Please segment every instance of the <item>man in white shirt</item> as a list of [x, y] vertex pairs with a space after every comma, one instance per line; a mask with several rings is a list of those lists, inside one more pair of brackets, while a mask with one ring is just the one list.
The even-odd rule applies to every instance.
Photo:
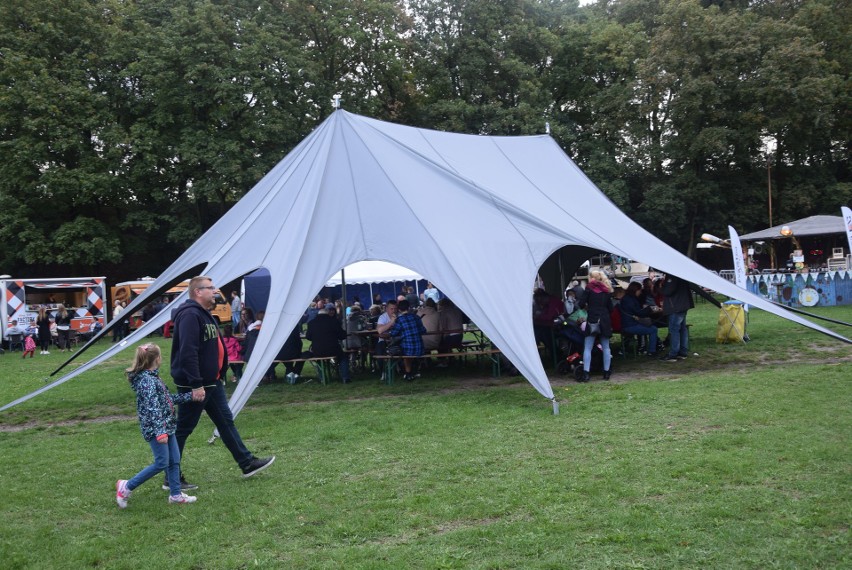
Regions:
[[10, 323], [5, 332], [6, 339], [10, 335], [15, 334], [19, 334], [24, 335], [24, 329], [18, 326], [18, 320], [13, 319]]
[[376, 344], [375, 351], [375, 355], [385, 355], [387, 352], [387, 340], [381, 336], [391, 329], [396, 322], [397, 316], [397, 301], [393, 300], [389, 300], [386, 304], [385, 312], [379, 317], [376, 326], [376, 330], [379, 335], [379, 339]]

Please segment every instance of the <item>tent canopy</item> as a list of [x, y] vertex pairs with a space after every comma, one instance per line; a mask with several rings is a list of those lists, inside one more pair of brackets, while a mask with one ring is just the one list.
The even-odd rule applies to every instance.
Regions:
[[332, 276], [325, 285], [329, 287], [334, 287], [342, 284], [344, 276], [347, 284], [362, 284], [404, 281], [418, 281], [424, 278], [419, 274], [399, 265], [382, 261], [371, 260], [358, 262], [345, 267], [343, 271], [339, 271]]
[[[271, 291], [263, 327], [250, 362], [229, 403], [236, 414], [242, 408], [314, 295], [341, 268], [361, 260], [389, 261], [425, 275], [466, 313], [543, 396], [554, 398], [535, 343], [531, 314], [531, 292], [538, 268], [553, 253], [563, 246], [605, 251], [631, 259], [641, 259], [652, 266], [848, 342], [846, 338], [795, 315], [720, 278], [646, 232], [611, 203], [549, 136], [499, 137], [453, 134], [387, 123], [337, 110], [310, 134], [128, 307], [131, 311], [189, 273], [206, 274], [220, 285], [265, 266], [271, 273]], [[126, 339], [51, 385], [70, 379], [144, 337], [169, 318], [165, 310]], [[184, 293], [171, 304], [183, 302]]]
[[741, 241], [750, 241], [780, 239], [788, 239], [789, 237], [781, 234], [781, 229], [785, 226], [789, 227], [792, 231], [794, 236], [798, 237], [816, 235], [837, 234], [846, 233], [846, 228], [842, 216], [820, 215], [816, 215], [797, 220], [740, 236]]
[[[368, 292], [372, 290], [372, 284], [409, 281], [418, 282], [424, 278], [415, 272], [395, 264], [379, 261], [361, 261], [345, 267], [343, 271], [339, 271], [326, 282], [325, 287], [336, 287], [341, 285], [344, 277], [348, 286], [356, 286], [366, 284], [370, 286]], [[267, 269], [261, 268], [245, 276], [243, 282], [243, 299], [245, 306], [255, 311], [260, 310], [266, 311], [271, 285], [271, 276]]]

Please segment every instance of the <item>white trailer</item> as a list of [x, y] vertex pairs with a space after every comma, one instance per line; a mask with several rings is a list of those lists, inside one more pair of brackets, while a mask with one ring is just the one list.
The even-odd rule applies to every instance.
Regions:
[[36, 320], [40, 306], [47, 308], [50, 314], [54, 315], [59, 304], [63, 304], [72, 316], [71, 330], [88, 331], [91, 324], [96, 320], [105, 325], [106, 277], [42, 278], [9, 278], [0, 279], [0, 292], [2, 296], [0, 303], [0, 323], [4, 332], [12, 320], [17, 320], [19, 326], [24, 326]]

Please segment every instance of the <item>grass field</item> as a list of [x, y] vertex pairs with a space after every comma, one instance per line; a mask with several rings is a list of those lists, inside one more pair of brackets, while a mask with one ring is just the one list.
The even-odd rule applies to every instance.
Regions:
[[[247, 444], [257, 455], [276, 454], [279, 460], [266, 472], [245, 480], [221, 443], [205, 443], [213, 427], [205, 418], [188, 443], [183, 465], [188, 477], [200, 486], [196, 505], [168, 505], [158, 477], [135, 491], [128, 509], [120, 511], [114, 503], [114, 480], [128, 477], [150, 461], [150, 451], [138, 432], [132, 393], [121, 375], [130, 353], [0, 415], [0, 517], [0, 568], [27, 568], [835, 568], [850, 567], [850, 391], [852, 347], [761, 312], [752, 312], [748, 345], [715, 344], [717, 308], [701, 303], [690, 315], [693, 358], [669, 364], [641, 357], [615, 360], [613, 381], [578, 384], [556, 375], [550, 379], [561, 405], [560, 415], [523, 378], [489, 378], [486, 365], [428, 375], [414, 383], [380, 384], [374, 376], [362, 376], [350, 385], [276, 384], [260, 386], [236, 421]], [[0, 402], [6, 403], [37, 388], [64, 358], [56, 353], [22, 361], [18, 355], [0, 355]], [[852, 306], [813, 311], [835, 319], [852, 322]], [[849, 327], [830, 326], [849, 337]]]

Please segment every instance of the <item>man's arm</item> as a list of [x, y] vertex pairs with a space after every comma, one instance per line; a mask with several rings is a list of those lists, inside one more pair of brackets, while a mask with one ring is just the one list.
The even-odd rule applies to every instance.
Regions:
[[392, 336], [397, 336], [402, 334], [402, 330], [398, 323], [398, 319], [390, 322], [385, 331], [388, 334]]
[[388, 321], [384, 323], [377, 323], [376, 329], [379, 334], [383, 334], [389, 331], [395, 324], [396, 320], [388, 317]]

